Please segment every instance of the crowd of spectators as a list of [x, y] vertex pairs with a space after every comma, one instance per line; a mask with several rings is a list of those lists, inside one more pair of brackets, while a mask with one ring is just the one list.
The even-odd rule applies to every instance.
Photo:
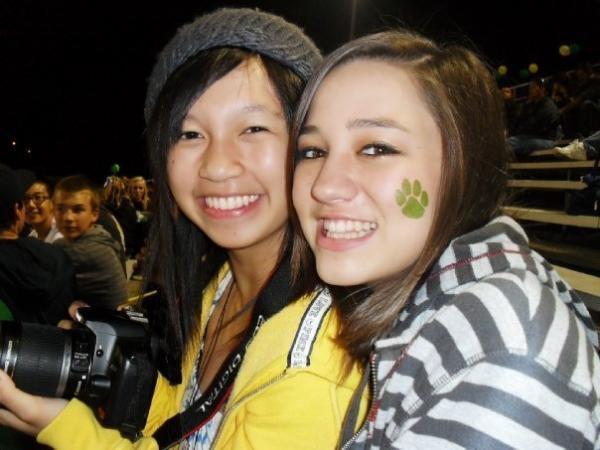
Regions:
[[49, 324], [55, 324], [68, 317], [68, 307], [75, 300], [94, 306], [116, 308], [127, 302], [127, 261], [133, 261], [141, 253], [151, 216], [148, 185], [144, 178], [136, 177], [131, 180], [114, 176], [108, 178], [103, 189], [98, 189], [86, 176], [76, 175], [63, 178], [54, 186], [44, 179], [36, 178], [32, 172], [12, 169], [0, 164], [0, 318]]
[[505, 104], [507, 144], [517, 158], [525, 158], [535, 150], [554, 149], [556, 156], [576, 160], [597, 159], [600, 153], [600, 74], [596, 68], [587, 62], [571, 72], [558, 74], [551, 78], [535, 78], [528, 84], [528, 93], [525, 100], [517, 99], [515, 89], [508, 87], [501, 88], [501, 94]]

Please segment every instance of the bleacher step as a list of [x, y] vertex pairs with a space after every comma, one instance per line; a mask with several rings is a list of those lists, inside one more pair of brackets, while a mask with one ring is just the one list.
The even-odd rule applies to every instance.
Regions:
[[584, 182], [578, 181], [547, 180], [508, 180], [508, 186], [514, 188], [544, 189], [557, 190], [581, 190], [587, 186]]
[[600, 311], [600, 277], [598, 277], [566, 268], [561, 266], [554, 265], [554, 267], [561, 277], [566, 280], [569, 285], [579, 293], [586, 306], [590, 309], [596, 311]]
[[513, 170], [522, 170], [526, 169], [530, 170], [557, 169], [587, 168], [595, 167], [594, 166], [595, 161], [589, 161], [570, 161], [548, 162], [523, 162], [509, 163], [509, 168]]
[[531, 240], [530, 247], [541, 254], [547, 259], [551, 261], [556, 261], [596, 272], [600, 272], [600, 250], [569, 244]]
[[534, 208], [528, 208], [512, 206], [506, 206], [502, 208], [504, 213], [511, 216], [517, 220], [526, 220], [561, 225], [567, 225], [585, 228], [600, 229], [600, 216], [570, 215], [564, 211], [558, 210], [550, 210]]

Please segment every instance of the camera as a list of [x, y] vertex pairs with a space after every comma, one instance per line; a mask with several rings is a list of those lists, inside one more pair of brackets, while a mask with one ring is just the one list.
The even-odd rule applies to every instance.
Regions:
[[49, 397], [78, 398], [90, 406], [103, 426], [118, 429], [124, 437], [135, 440], [139, 437], [145, 424], [157, 377], [157, 370], [154, 364], [157, 346], [154, 338], [148, 330], [148, 320], [140, 313], [129, 311], [116, 311], [91, 307], [78, 309], [78, 323], [70, 330], [40, 324], [0, 321], [0, 366], [14, 381], [17, 387], [31, 394]]

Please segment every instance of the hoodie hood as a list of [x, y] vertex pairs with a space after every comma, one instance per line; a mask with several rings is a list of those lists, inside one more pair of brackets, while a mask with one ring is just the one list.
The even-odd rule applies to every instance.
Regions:
[[493, 274], [516, 270], [526, 270], [538, 278], [541, 284], [552, 290], [575, 314], [583, 324], [588, 338], [595, 348], [599, 348], [597, 332], [587, 309], [581, 300], [572, 289], [543, 257], [529, 248], [529, 241], [522, 227], [510, 217], [500, 216], [478, 229], [461, 236], [451, 241], [399, 317], [388, 338], [381, 339], [376, 344], [376, 349], [406, 344], [411, 341], [421, 328], [443, 304], [445, 295], [456, 295], [474, 283]]
[[105, 229], [100, 225], [93, 225], [88, 231], [78, 238], [78, 240], [83, 240], [97, 243], [111, 247], [119, 256], [121, 249], [119, 245]]

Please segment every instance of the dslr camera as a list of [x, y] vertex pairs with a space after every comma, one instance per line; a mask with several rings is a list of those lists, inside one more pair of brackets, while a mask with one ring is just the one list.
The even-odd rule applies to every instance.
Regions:
[[116, 311], [92, 307], [78, 309], [78, 323], [70, 330], [40, 324], [0, 321], [0, 366], [14, 381], [17, 387], [29, 393], [47, 397], [78, 398], [90, 406], [103, 426], [118, 429], [124, 437], [135, 440], [140, 436], [145, 424], [157, 377], [157, 370], [154, 364], [157, 346], [154, 338], [148, 330], [148, 321], [142, 314], [131, 311]]

